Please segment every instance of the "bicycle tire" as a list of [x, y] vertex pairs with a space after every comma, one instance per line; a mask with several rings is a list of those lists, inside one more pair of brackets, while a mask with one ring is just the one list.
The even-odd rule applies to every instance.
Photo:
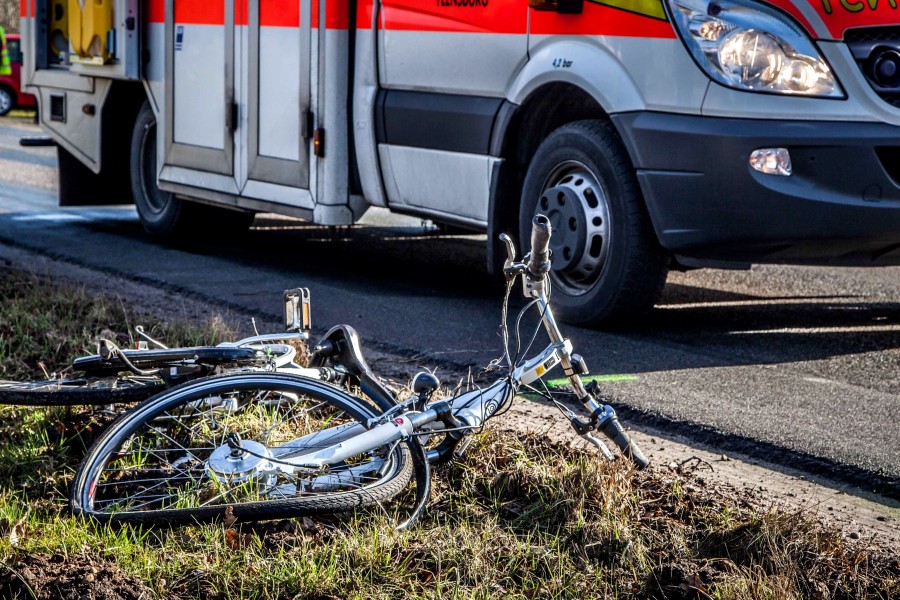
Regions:
[[[230, 475], [215, 470], [224, 461], [220, 452], [228, 450], [226, 438], [229, 432], [238, 433], [241, 449], [254, 447], [261, 456], [289, 439], [294, 450], [312, 447], [302, 438], [318, 432], [321, 438], [315, 448], [332, 444], [337, 424], [354, 429], [378, 414], [363, 401], [329, 384], [285, 374], [252, 373], [205, 378], [163, 392], [125, 413], [93, 444], [75, 475], [69, 498], [73, 514], [103, 522], [126, 522], [146, 524], [170, 524], [220, 520], [228, 512], [237, 519], [250, 521], [340, 512], [388, 500], [406, 488], [412, 477], [412, 458], [407, 441], [350, 460], [327, 473], [288, 475], [271, 464], [267, 465], [250, 454], [243, 454]], [[357, 477], [356, 468], [362, 483], [335, 490], [323, 489], [350, 474]], [[368, 483], [369, 469], [380, 467], [377, 480]], [[264, 437], [277, 443], [250, 446]], [[327, 433], [312, 427], [320, 422], [328, 424]], [[272, 426], [267, 428], [267, 410], [272, 414]], [[215, 408], [218, 401], [225, 409]]]
[[148, 398], [162, 389], [165, 385], [163, 381], [155, 378], [127, 377], [107, 377], [103, 378], [74, 378], [24, 382], [0, 381], [0, 405], [49, 406], [102, 405], [121, 403], [139, 402]]
[[[143, 350], [123, 350], [122, 352], [133, 365], [143, 370], [157, 368], [179, 364], [233, 365], [248, 365], [265, 363], [266, 357], [263, 352], [250, 348], [214, 347], [199, 346], [179, 348]], [[98, 354], [76, 358], [72, 365], [75, 370], [91, 374], [106, 374], [129, 370], [128, 366], [119, 356], [102, 357]]]

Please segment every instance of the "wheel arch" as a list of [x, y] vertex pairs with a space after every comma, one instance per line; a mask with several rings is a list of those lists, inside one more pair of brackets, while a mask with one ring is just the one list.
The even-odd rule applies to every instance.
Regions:
[[[146, 98], [141, 82], [113, 81], [99, 108], [100, 128], [100, 153], [99, 170], [95, 171], [81, 162], [76, 153], [66, 150], [67, 156], [60, 155], [60, 206], [72, 206], [116, 204], [128, 204], [133, 202], [128, 164], [131, 133], [138, 111]], [[84, 110], [89, 110], [91, 106], [86, 104]]]
[[130, 175], [128, 164], [132, 129], [139, 111], [147, 97], [143, 85], [135, 81], [113, 81], [102, 110], [101, 135], [101, 175], [105, 174], [116, 181], [116, 185], [122, 186], [123, 192], [129, 203], [133, 202], [130, 191]]
[[626, 68], [615, 54], [602, 46], [587, 42], [571, 40], [541, 42], [532, 50], [530, 59], [519, 72], [508, 89], [507, 97], [510, 102], [521, 105], [538, 90], [549, 84], [559, 83], [568, 84], [583, 91], [590, 96], [608, 113], [642, 110], [646, 108], [646, 103]]
[[[513, 87], [511, 96], [500, 111], [492, 136], [491, 154], [504, 159], [495, 165], [492, 175], [488, 214], [488, 246], [487, 255], [488, 271], [497, 273], [505, 257], [504, 247], [497, 237], [502, 232], [513, 234], [518, 231], [518, 210], [522, 186], [528, 166], [538, 147], [549, 134], [563, 125], [580, 120], [595, 119], [610, 122], [610, 95], [599, 95], [596, 81], [588, 86], [585, 73], [567, 73], [562, 77], [547, 81], [545, 76], [528, 77], [527, 66]], [[611, 88], [617, 86], [622, 76], [609, 78]], [[641, 106], [632, 99], [626, 107]], [[585, 44], [568, 44], [581, 47]], [[630, 80], [626, 83], [633, 88]]]

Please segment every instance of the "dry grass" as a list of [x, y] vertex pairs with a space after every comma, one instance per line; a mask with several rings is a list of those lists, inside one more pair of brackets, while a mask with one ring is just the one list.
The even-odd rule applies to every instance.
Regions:
[[234, 330], [220, 317], [214, 316], [201, 325], [182, 323], [154, 323], [155, 319], [129, 311], [123, 299], [92, 296], [84, 287], [56, 286], [34, 275], [0, 271], [0, 375], [0, 379], [23, 380], [38, 378], [45, 372], [55, 372], [65, 368], [73, 358], [97, 352], [97, 338], [111, 339], [126, 347], [135, 342], [132, 331], [135, 325], [144, 324], [151, 335], [166, 342], [171, 346], [182, 345], [215, 344], [234, 338]]

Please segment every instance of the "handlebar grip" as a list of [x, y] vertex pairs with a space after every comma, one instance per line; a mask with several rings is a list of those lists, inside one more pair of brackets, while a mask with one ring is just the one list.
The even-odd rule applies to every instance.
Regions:
[[601, 428], [601, 431], [615, 443], [624, 456], [632, 460], [638, 470], [642, 470], [648, 466], [650, 462], [634, 441], [627, 435], [617, 418], [613, 417], [606, 422]]
[[549, 218], [541, 214], [536, 214], [532, 222], [531, 245], [531, 250], [527, 268], [529, 273], [533, 278], [540, 279], [550, 270], [549, 253], [549, 242], [552, 230]]

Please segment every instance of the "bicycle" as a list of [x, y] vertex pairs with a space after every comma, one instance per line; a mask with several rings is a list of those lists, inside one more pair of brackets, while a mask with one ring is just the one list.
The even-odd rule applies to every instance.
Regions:
[[[432, 399], [441, 383], [427, 371], [414, 376], [411, 397], [380, 410], [328, 383], [277, 373], [249, 373], [198, 380], [159, 394], [120, 417], [93, 445], [77, 471], [69, 497], [73, 514], [105, 522], [184, 523], [232, 517], [248, 521], [338, 512], [385, 501], [404, 490], [415, 477], [416, 497], [411, 515], [400, 527], [409, 527], [423, 511], [430, 493], [431, 465], [456, 459], [487, 420], [504, 412], [520, 389], [536, 392], [552, 401], [569, 420], [577, 434], [592, 442], [608, 460], [615, 456], [593, 432], [602, 432], [640, 469], [650, 462], [624, 431], [613, 408], [600, 402], [595, 384], [584, 385], [580, 377], [588, 372], [584, 361], [561, 334], [549, 305], [550, 222], [543, 214], [534, 218], [530, 253], [517, 263], [513, 240], [502, 234], [509, 255], [504, 266], [507, 282], [502, 311], [503, 356], [489, 365], [506, 373], [488, 387], [472, 389], [445, 400]], [[520, 360], [534, 342], [511, 356], [507, 312], [511, 290], [521, 275], [526, 304], [516, 320], [517, 340], [523, 314], [536, 307], [540, 321], [533, 334], [542, 326], [551, 340], [548, 346], [534, 357]], [[543, 376], [559, 364], [573, 389], [567, 393], [581, 401], [589, 416], [580, 419], [560, 401], [560, 391], [538, 386]]]
[[278, 370], [321, 379], [338, 381], [341, 374], [323, 369], [306, 369], [295, 363], [297, 349], [291, 343], [308, 340], [310, 328], [310, 296], [307, 288], [299, 288], [284, 291], [286, 332], [254, 336], [213, 346], [202, 346], [171, 348], [147, 334], [140, 325], [134, 329], [141, 339], [138, 349], [123, 349], [110, 340], [100, 340], [97, 354], [76, 358], [69, 370], [83, 375], [54, 377], [36, 381], [0, 381], [0, 404], [35, 406], [104, 405], [142, 401], [168, 387], [214, 374], [243, 370]]

